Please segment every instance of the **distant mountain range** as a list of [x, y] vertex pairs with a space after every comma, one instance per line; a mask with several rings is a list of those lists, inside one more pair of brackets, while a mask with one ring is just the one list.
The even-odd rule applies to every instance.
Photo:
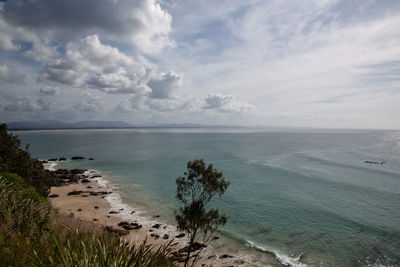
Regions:
[[213, 125], [215, 126], [197, 124], [185, 123], [177, 124], [179, 123], [169, 124], [147, 125], [134, 125], [121, 121], [84, 121], [69, 123], [51, 120], [39, 120], [37, 121], [31, 121], [9, 122], [7, 123], [9, 130], [24, 130], [47, 129], [86, 129], [119, 128], [210, 128], [223, 128], [224, 126]]
[[124, 128], [133, 127], [133, 125], [120, 121], [83, 121], [71, 123], [62, 122], [50, 120], [40, 120], [38, 121], [32, 121], [10, 122], [7, 123], [10, 130], [17, 130], [40, 129], [72, 129], [93, 128]]

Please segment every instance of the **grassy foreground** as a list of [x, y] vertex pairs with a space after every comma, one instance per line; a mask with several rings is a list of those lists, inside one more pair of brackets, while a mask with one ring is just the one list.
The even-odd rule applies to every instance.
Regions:
[[14, 174], [0, 173], [0, 266], [7, 266], [175, 266], [167, 257], [168, 252], [166, 247], [156, 249], [146, 244], [132, 245], [122, 241], [119, 237], [104, 232], [94, 224], [63, 216], [55, 213], [48, 201], [37, 193], [34, 188], [26, 186], [22, 178]]

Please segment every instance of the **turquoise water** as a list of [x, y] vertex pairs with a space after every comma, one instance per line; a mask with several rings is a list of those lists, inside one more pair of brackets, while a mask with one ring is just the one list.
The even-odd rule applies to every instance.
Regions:
[[[106, 174], [110, 181], [121, 185], [123, 201], [142, 204], [152, 212], [160, 214], [168, 220], [173, 222], [172, 209], [175, 205], [175, 179], [184, 172], [188, 160], [203, 158], [223, 173], [231, 183], [224, 197], [212, 203], [228, 215], [228, 223], [223, 230], [224, 234], [244, 244], [249, 241], [256, 247], [277, 252], [294, 258], [301, 254], [309, 266], [400, 266], [400, 131], [281, 131], [232, 130], [178, 129], [154, 129], [150, 130], [81, 130], [16, 132], [24, 143], [29, 143], [31, 154], [35, 157], [43, 159], [65, 156], [76, 156], [95, 157], [94, 161], [68, 162], [63, 166], [97, 169]], [[381, 165], [367, 164], [366, 160], [386, 163]]]

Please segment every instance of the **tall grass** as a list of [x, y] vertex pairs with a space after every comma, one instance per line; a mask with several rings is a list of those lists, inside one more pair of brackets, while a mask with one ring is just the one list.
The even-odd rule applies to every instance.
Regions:
[[122, 240], [117, 236], [105, 232], [94, 224], [88, 222], [84, 222], [55, 213], [46, 199], [37, 194], [33, 188], [25, 186], [22, 179], [15, 175], [0, 172], [0, 266], [63, 266], [67, 267], [78, 266], [105, 266], [176, 266], [168, 258], [168, 246], [156, 248], [145, 243], [139, 244], [130, 244]]

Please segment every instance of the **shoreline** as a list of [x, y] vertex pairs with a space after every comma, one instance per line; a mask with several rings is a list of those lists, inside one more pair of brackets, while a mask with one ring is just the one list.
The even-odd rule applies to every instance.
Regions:
[[[123, 226], [119, 225], [122, 222], [127, 222], [131, 224], [140, 225], [140, 229], [129, 230], [127, 235], [121, 237], [129, 242], [136, 243], [141, 243], [146, 240], [147, 244], [159, 247], [170, 243], [170, 247], [173, 253], [185, 248], [189, 240], [186, 234], [183, 238], [182, 233], [177, 230], [176, 226], [163, 222], [162, 218], [158, 215], [151, 217], [141, 214], [148, 212], [141, 207], [137, 206], [133, 203], [129, 205], [124, 203], [121, 198], [119, 192], [119, 186], [112, 183], [106, 179], [96, 170], [87, 170], [81, 175], [87, 178], [83, 184], [81, 179], [77, 183], [73, 183], [66, 185], [52, 187], [49, 196], [58, 195], [57, 197], [50, 197], [49, 199], [53, 207], [59, 210], [59, 212], [81, 220], [93, 222], [103, 227], [119, 231], [124, 231]], [[283, 257], [277, 253], [260, 248], [249, 241], [245, 244], [226, 245], [229, 241], [229, 237], [225, 237], [220, 235], [220, 239], [214, 241], [201, 251], [201, 256], [196, 265], [197, 266], [303, 266], [307, 266], [303, 264], [293, 263], [289, 258]], [[51, 171], [55, 171], [58, 161], [44, 163], [45, 168]], [[98, 195], [94, 192], [104, 192], [105, 190], [111, 194]], [[80, 194], [67, 195], [74, 191], [84, 191]], [[184, 264], [176, 262], [180, 267]]]
[[[83, 179], [76, 183], [72, 183], [67, 185], [52, 187], [49, 195], [49, 199], [53, 207], [61, 213], [78, 219], [95, 223], [102, 227], [120, 231], [127, 231], [120, 224], [124, 222], [141, 225], [140, 229], [135, 229], [129, 230], [127, 235], [122, 235], [121, 238], [133, 243], [143, 243], [146, 239], [147, 244], [157, 247], [163, 246], [170, 243], [171, 252], [176, 252], [185, 247], [189, 240], [186, 234], [182, 238], [182, 233], [177, 230], [175, 226], [156, 220], [160, 217], [155, 216], [155, 218], [141, 215], [144, 211], [137, 207], [123, 203], [118, 193], [118, 186], [111, 184], [106, 180], [95, 170], [87, 170], [82, 177], [88, 177], [88, 182], [82, 183]], [[230, 251], [225, 250], [214, 241], [206, 248], [201, 251], [201, 256], [196, 266], [260, 266], [256, 258], [248, 259], [242, 255], [236, 255]], [[49, 170], [54, 170], [57, 162], [52, 162], [45, 167]], [[111, 194], [103, 194], [94, 195], [105, 190]], [[83, 191], [83, 193], [77, 194], [67, 194], [75, 191], [76, 192]], [[280, 266], [275, 264], [265, 266]], [[182, 262], [177, 265], [183, 266]]]

